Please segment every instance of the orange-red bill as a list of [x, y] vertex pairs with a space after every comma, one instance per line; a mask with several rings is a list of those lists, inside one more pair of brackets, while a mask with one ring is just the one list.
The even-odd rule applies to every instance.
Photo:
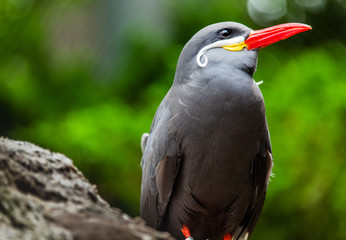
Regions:
[[245, 40], [245, 44], [247, 45], [247, 49], [249, 50], [257, 48], [262, 48], [269, 45], [299, 33], [312, 29], [311, 26], [305, 24], [297, 23], [285, 23], [287, 24], [282, 24], [274, 26], [259, 30], [252, 31], [249, 37]]

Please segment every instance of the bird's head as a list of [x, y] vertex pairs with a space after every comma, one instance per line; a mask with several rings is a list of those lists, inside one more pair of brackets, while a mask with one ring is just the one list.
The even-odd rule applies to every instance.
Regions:
[[294, 23], [290, 23], [282, 24], [259, 30], [253, 30], [239, 23], [233, 22], [222, 22], [207, 26], [194, 35], [185, 46], [180, 56], [178, 63], [176, 77], [178, 81], [196, 70], [207, 71], [211, 68], [215, 70], [231, 67], [239, 68], [245, 71], [252, 76], [257, 66], [257, 50], [264, 47], [304, 31], [311, 30], [310, 26], [304, 24]]

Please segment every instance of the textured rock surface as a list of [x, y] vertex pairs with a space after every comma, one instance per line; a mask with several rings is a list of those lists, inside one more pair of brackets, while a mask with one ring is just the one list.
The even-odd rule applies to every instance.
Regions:
[[46, 239], [87, 240], [91, 239], [108, 240], [119, 239], [123, 240], [140, 239], [173, 239], [169, 234], [158, 232], [144, 225], [143, 221], [139, 218], [132, 219], [118, 209], [111, 208], [98, 194], [95, 186], [91, 184], [73, 164], [71, 160], [61, 154], [51, 152], [29, 143], [0, 138], [0, 239]]

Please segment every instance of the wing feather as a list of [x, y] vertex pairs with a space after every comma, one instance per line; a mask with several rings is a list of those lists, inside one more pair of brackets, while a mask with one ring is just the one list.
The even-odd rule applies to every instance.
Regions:
[[141, 207], [140, 205], [141, 216], [149, 225], [160, 230], [161, 225], [166, 213], [167, 206], [169, 202], [177, 174], [178, 174], [181, 158], [180, 144], [175, 140], [172, 127], [169, 123], [174, 115], [165, 104], [165, 98], [156, 112], [151, 128], [150, 133], [147, 137], [141, 162], [142, 170]]
[[264, 204], [266, 193], [267, 188], [269, 181], [270, 176], [273, 163], [272, 155], [269, 147], [267, 148], [264, 157], [262, 154], [258, 154], [255, 159], [253, 165], [253, 176], [255, 192], [254, 194], [254, 198], [251, 205], [249, 207], [241, 224], [241, 230], [237, 239], [246, 240], [251, 234], [254, 228], [262, 210]]

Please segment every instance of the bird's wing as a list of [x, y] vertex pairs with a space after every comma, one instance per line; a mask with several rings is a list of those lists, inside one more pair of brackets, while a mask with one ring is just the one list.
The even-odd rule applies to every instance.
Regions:
[[141, 204], [140, 205], [141, 216], [151, 227], [159, 228], [165, 215], [167, 206], [173, 189], [174, 182], [178, 172], [181, 158], [180, 144], [178, 144], [174, 138], [170, 128], [169, 120], [173, 117], [173, 115], [163, 101], [157, 111], [154, 118], [150, 133], [147, 139], [141, 162], [142, 168]]
[[253, 200], [249, 206], [240, 227], [240, 232], [237, 239], [247, 239], [252, 232], [260, 215], [264, 203], [267, 187], [270, 179], [271, 171], [273, 165], [273, 161], [270, 144], [269, 135], [268, 135], [261, 148], [262, 152], [258, 153], [255, 158], [253, 162], [252, 172], [253, 176], [253, 184], [255, 192], [254, 191]]

